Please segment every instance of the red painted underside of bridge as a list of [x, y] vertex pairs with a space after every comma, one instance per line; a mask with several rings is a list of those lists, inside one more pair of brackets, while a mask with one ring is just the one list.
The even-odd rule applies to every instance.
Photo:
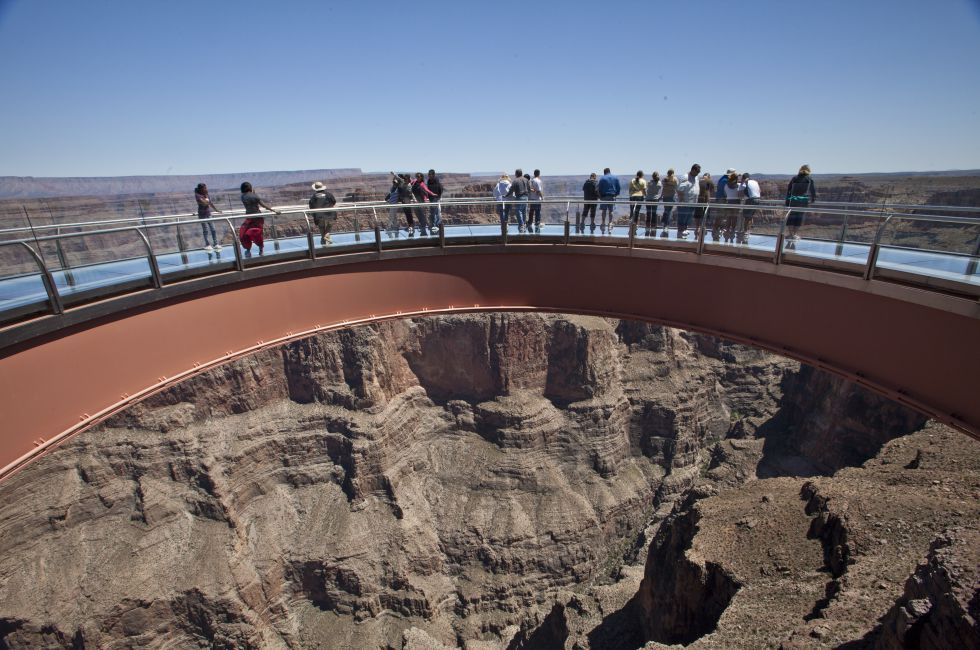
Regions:
[[344, 324], [429, 312], [456, 311], [536, 310], [605, 315], [646, 320], [714, 334], [763, 347], [837, 373], [980, 438], [980, 311], [976, 302], [815, 270], [775, 266], [767, 262], [659, 251], [641, 255], [581, 250], [513, 246], [490, 253], [478, 251], [378, 259], [332, 266], [281, 264], [281, 271], [258, 278], [236, 273], [237, 281], [115, 313], [27, 341], [0, 357], [0, 479], [65, 439], [153, 391], [255, 349]]

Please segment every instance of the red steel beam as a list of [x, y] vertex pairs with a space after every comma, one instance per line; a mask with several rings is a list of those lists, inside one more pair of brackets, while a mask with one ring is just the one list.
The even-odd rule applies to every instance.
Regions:
[[672, 252], [614, 254], [587, 247], [512, 246], [495, 250], [401, 257], [330, 266], [289, 266], [260, 278], [237, 274], [242, 280], [118, 311], [29, 340], [3, 353], [0, 365], [0, 480], [74, 434], [141, 398], [196, 373], [250, 352], [326, 329], [402, 316], [463, 311], [533, 310], [590, 314], [644, 320], [708, 333], [768, 349], [844, 376], [980, 439], [980, 307], [976, 302], [824, 271], [772, 265], [768, 262]]

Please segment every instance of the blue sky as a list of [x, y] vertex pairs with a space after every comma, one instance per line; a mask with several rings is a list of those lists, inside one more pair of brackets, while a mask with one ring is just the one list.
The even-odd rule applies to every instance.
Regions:
[[544, 174], [583, 173], [608, 165], [621, 174], [701, 163], [709, 171], [732, 167], [764, 173], [792, 173], [805, 161], [818, 173], [980, 168], [980, 11], [977, 0], [665, 2], [644, 1], [568, 2], [496, 1], [359, 2], [124, 0], [0, 0], [0, 175], [73, 176], [184, 174], [355, 167], [370, 171], [400, 170], [495, 171], [539, 167]]

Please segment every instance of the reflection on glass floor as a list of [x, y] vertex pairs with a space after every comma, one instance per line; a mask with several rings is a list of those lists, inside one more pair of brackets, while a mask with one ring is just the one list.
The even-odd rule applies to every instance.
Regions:
[[[51, 271], [59, 293], [65, 299], [81, 293], [105, 289], [108, 294], [113, 286], [136, 282], [151, 283], [151, 270], [147, 259], [142, 257]], [[980, 284], [976, 258], [935, 252], [881, 246], [877, 264], [881, 268], [976, 285]], [[200, 249], [160, 254], [156, 258], [162, 277], [199, 270], [204, 274], [235, 269], [235, 252], [231, 244], [217, 251]], [[830, 260], [863, 268], [867, 263], [870, 244], [849, 242], [842, 243], [804, 238], [797, 241], [786, 240], [783, 252], [790, 263], [794, 257]], [[44, 305], [47, 297], [40, 274], [0, 279], [0, 312], [30, 305]], [[251, 255], [243, 254], [245, 266], [282, 256], [294, 257], [308, 252], [308, 241], [305, 235], [266, 240], [263, 255], [259, 255], [254, 247]], [[713, 241], [709, 232], [704, 247], [705, 252], [725, 252], [737, 254], [741, 250], [774, 254], [778, 235], [750, 233], [744, 243]], [[584, 226], [583, 232], [577, 232], [573, 223], [569, 234], [572, 241], [625, 245], [629, 239], [629, 222], [623, 219], [610, 228]], [[318, 257], [375, 244], [375, 232], [371, 231], [332, 233], [330, 245], [319, 245], [319, 233], [313, 235]], [[675, 228], [657, 229], [647, 236], [641, 227], [634, 241], [636, 247], [678, 246], [690, 251], [698, 242], [694, 229], [690, 229], [686, 238], [679, 238]], [[470, 225], [446, 225], [445, 238], [500, 238], [501, 230], [499, 224], [474, 224]], [[437, 245], [437, 230], [423, 236], [417, 228], [412, 236], [404, 227], [381, 230], [382, 243], [396, 241], [421, 245]], [[542, 224], [539, 232], [520, 233], [516, 224], [508, 225], [508, 238], [532, 242], [539, 235], [552, 240], [564, 237], [565, 223]]]

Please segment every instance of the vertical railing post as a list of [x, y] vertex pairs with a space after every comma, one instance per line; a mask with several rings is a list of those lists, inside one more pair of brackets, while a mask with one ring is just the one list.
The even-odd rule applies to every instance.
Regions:
[[[697, 255], [702, 255], [704, 250], [706, 232], [708, 231], [707, 224], [708, 208], [706, 207], [702, 216], [701, 223], [701, 227], [699, 228], [696, 252]], [[656, 216], [654, 214], [654, 222]]]
[[978, 268], [978, 257], [980, 257], [980, 234], [978, 234], [974, 247], [972, 255], [972, 258], [968, 264], [965, 275], [976, 275]]
[[274, 212], [270, 216], [271, 222], [271, 230], [273, 245], [274, 250], [278, 252], [280, 249], [278, 234], [278, 227], [276, 219], [278, 215]]
[[634, 247], [634, 243], [636, 232], [636, 223], [633, 222], [632, 216], [628, 220], [629, 225], [628, 248], [631, 249]]
[[774, 264], [778, 265], [782, 264], [785, 233], [786, 219], [784, 218], [780, 226], [780, 230], [777, 237], [776, 248], [773, 259]]
[[571, 226], [570, 222], [566, 219], [564, 226], [564, 244], [565, 246], [569, 245], [570, 239], [570, 232]]
[[163, 284], [158, 264], [148, 237], [139, 229], [135, 230], [142, 240], [147, 250], [147, 257], [150, 268], [152, 281], [155, 288], [162, 288]]
[[843, 220], [842, 226], [840, 231], [835, 249], [835, 256], [840, 257], [843, 253], [843, 247], [846, 237], [848, 229], [848, 219], [849, 215], [845, 213]]
[[56, 245], [56, 252], [59, 262], [60, 267], [65, 270], [70, 269], [63, 247], [61, 239], [61, 228], [59, 225], [55, 231], [57, 238], [55, 241]]
[[230, 218], [226, 218], [225, 220], [230, 228], [232, 236], [232, 245], [234, 252], [236, 261], [235, 263], [236, 269], [240, 272], [244, 271], [244, 265], [239, 239], [233, 224]]
[[439, 244], [441, 248], [446, 248], [446, 241], [444, 224], [440, 221], [438, 228], [438, 232]]
[[27, 242], [20, 242], [29, 252], [41, 271], [42, 281], [46, 292], [52, 313], [56, 315], [64, 314], [64, 308], [53, 277], [38, 252], [33, 249]]
[[357, 216], [356, 209], [353, 213], [353, 220], [354, 238], [358, 243], [361, 239], [359, 227], [359, 222]]
[[873, 279], [880, 251], [880, 241], [884, 231], [892, 216], [889, 214], [882, 222], [876, 232], [876, 234], [869, 252], [867, 264], [864, 273], [864, 279], [869, 281]]
[[182, 253], [187, 249], [186, 243], [183, 236], [180, 225], [180, 220], [176, 218], [175, 223], [175, 227], [177, 231], [176, 236], [178, 248], [178, 251]]
[[382, 253], [382, 244], [380, 224], [376, 223], [374, 224], [375, 242], [375, 248], [378, 253]]
[[[317, 260], [315, 240], [310, 219], [307, 212], [303, 210], [303, 215], [307, 225], [306, 231], [308, 247], [308, 253], [311, 260]], [[325, 219], [325, 215], [320, 217]]]

